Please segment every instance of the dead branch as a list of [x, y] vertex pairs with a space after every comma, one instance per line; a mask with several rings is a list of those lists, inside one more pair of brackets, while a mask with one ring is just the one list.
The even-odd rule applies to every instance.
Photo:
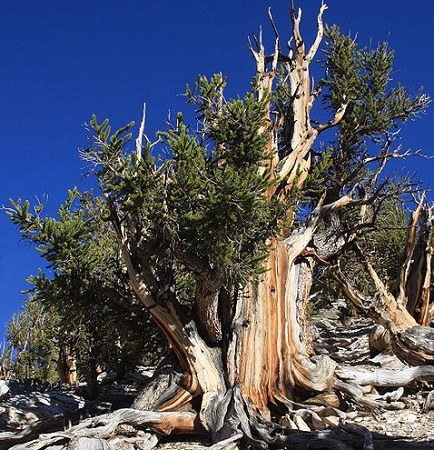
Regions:
[[145, 129], [146, 111], [146, 103], [144, 103], [142, 117], [140, 126], [138, 136], [136, 139], [136, 158], [137, 164], [140, 160], [142, 155], [143, 143], [143, 138]]

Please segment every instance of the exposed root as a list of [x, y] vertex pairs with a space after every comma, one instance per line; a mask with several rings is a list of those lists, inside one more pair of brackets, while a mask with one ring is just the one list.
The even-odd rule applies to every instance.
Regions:
[[394, 336], [393, 347], [395, 354], [402, 360], [412, 365], [434, 365], [434, 329], [432, 328], [417, 325], [413, 327], [408, 328]]
[[[44, 422], [39, 422], [18, 433], [0, 433], [0, 449], [27, 450], [115, 450], [127, 448], [134, 450], [150, 450], [158, 446], [159, 436], [180, 433], [211, 437], [214, 444], [210, 446], [195, 445], [194, 449], [229, 450], [245, 448], [266, 449], [270, 448], [313, 449], [411, 449], [429, 448], [430, 443], [415, 443], [408, 439], [372, 434], [365, 428], [346, 421], [359, 413], [345, 414], [340, 408], [353, 404], [375, 414], [383, 409], [397, 409], [405, 407], [405, 402], [399, 401], [404, 391], [402, 386], [415, 381], [434, 380], [434, 370], [433, 366], [407, 367], [391, 355], [381, 354], [369, 360], [368, 335], [372, 327], [368, 322], [358, 326], [346, 323], [340, 330], [337, 315], [322, 313], [319, 325], [323, 328], [322, 336], [315, 339], [319, 349], [323, 349], [333, 358], [341, 361], [335, 372], [337, 379], [330, 389], [306, 400], [304, 393], [294, 400], [276, 396], [268, 412], [259, 411], [239, 385], [220, 391], [205, 392], [192, 403], [185, 405], [191, 410], [158, 411], [161, 405], [182, 390], [183, 381], [185, 376], [174, 360], [169, 359], [161, 366], [145, 389], [146, 395], [140, 396], [150, 410], [122, 409], [115, 412], [87, 419], [67, 430], [47, 433]], [[394, 391], [379, 394], [372, 386], [389, 387], [400, 387]], [[349, 359], [348, 354], [364, 366], [343, 364]], [[203, 425], [202, 418], [205, 406], [207, 430]]]
[[173, 354], [171, 354], [164, 359], [155, 372], [151, 380], [138, 395], [133, 404], [133, 408], [144, 411], [155, 410], [157, 409], [167, 401], [175, 397], [176, 394], [182, 389], [183, 379], [183, 372]]
[[[154, 437], [156, 432], [161, 435], [168, 435], [172, 433], [196, 433], [202, 430], [197, 421], [197, 414], [193, 412], [160, 412], [142, 411], [126, 408], [105, 415], [87, 419], [63, 432], [56, 432], [39, 436], [38, 441], [31, 445], [16, 445], [13, 450], [27, 449], [35, 450], [57, 445], [62, 441], [79, 444], [79, 438], [83, 444], [92, 444], [91, 450], [109, 448], [100, 442], [115, 440], [120, 436], [125, 436], [124, 441], [133, 442], [140, 442], [139, 448], [146, 441], [159, 442]], [[0, 450], [6, 450], [23, 441], [23, 433], [0, 433]], [[40, 423], [36, 423], [35, 428], [41, 427]], [[31, 430], [26, 430], [24, 434], [30, 434]], [[143, 432], [151, 429], [153, 433]], [[88, 447], [79, 446], [80, 449]], [[92, 441], [85, 440], [90, 438]], [[42, 442], [41, 446], [38, 442]]]
[[[215, 407], [223, 414], [212, 433], [214, 444], [210, 446], [195, 446], [196, 449], [227, 450], [236, 450], [241, 440], [248, 448], [263, 449], [271, 448], [312, 449], [329, 449], [346, 450], [400, 448], [414, 448], [411, 442], [381, 435], [372, 435], [367, 429], [346, 421], [346, 414], [338, 409], [323, 405], [287, 402], [288, 413], [281, 418], [270, 420], [254, 409], [241, 394], [241, 390], [235, 386]], [[23, 433], [30, 437], [32, 429], [21, 433], [0, 433], [0, 449], [27, 450], [114, 450], [126, 448], [133, 450], [150, 450], [156, 447], [161, 435], [198, 433], [202, 435], [207, 434], [199, 422], [199, 415], [191, 411], [165, 412], [141, 411], [127, 408], [118, 410], [112, 413], [86, 419], [79, 424], [64, 431], [41, 434], [37, 440], [24, 444]], [[336, 386], [357, 402], [370, 409], [380, 407], [383, 403], [367, 398], [361, 388], [356, 389], [356, 385], [338, 380]], [[416, 449], [425, 447], [414, 444]], [[38, 428], [40, 424], [33, 427], [33, 432]]]

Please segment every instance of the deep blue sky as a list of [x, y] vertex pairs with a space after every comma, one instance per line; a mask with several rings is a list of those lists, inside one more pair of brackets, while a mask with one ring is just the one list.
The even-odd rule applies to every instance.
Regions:
[[[0, 4], [0, 205], [7, 205], [9, 197], [35, 200], [48, 196], [47, 211], [53, 213], [64, 199], [68, 188], [75, 186], [84, 189], [90, 182], [83, 179], [85, 164], [79, 159], [78, 149], [86, 146], [87, 133], [82, 125], [95, 113], [101, 118], [109, 117], [115, 127], [140, 118], [143, 102], [147, 103], [147, 132], [150, 136], [164, 124], [169, 110], [175, 112], [183, 107], [182, 93], [186, 83], [193, 83], [198, 73], [209, 75], [221, 71], [228, 77], [230, 94], [244, 93], [253, 74], [254, 65], [247, 49], [247, 36], [263, 25], [267, 36], [271, 37], [266, 8], [271, 7], [282, 37], [289, 36], [289, 0], [221, 1], [197, 0], [65, 0], [61, 1], [3, 0]], [[387, 40], [396, 51], [394, 77], [415, 93], [421, 84], [434, 97], [434, 9], [428, 0], [329, 0], [324, 19], [328, 24], [337, 23], [344, 32], [358, 33], [358, 41], [365, 46]], [[44, 264], [33, 250], [20, 241], [18, 231], [0, 211], [0, 339], [11, 315], [18, 310], [24, 297], [20, 292], [28, 287], [24, 280]], [[433, 106], [425, 117], [406, 127], [404, 146], [420, 148], [432, 155], [434, 143]], [[297, 5], [303, 9], [302, 29], [308, 42], [314, 37], [319, 0], [298, 0]], [[430, 184], [434, 161], [404, 162], [405, 170], [416, 170], [418, 178]]]

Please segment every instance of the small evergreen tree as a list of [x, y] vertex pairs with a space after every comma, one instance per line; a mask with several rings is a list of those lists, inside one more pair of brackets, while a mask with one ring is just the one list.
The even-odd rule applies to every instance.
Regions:
[[43, 206], [39, 203], [31, 213], [29, 202], [12, 202], [13, 207], [8, 212], [14, 223], [19, 224], [22, 237], [34, 245], [36, 249], [48, 263], [48, 268], [55, 275], [50, 277], [40, 270], [38, 274], [29, 278], [34, 299], [26, 304], [20, 320], [13, 320], [10, 325], [10, 340], [14, 348], [20, 349], [18, 356], [24, 351], [16, 339], [29, 328], [28, 321], [22, 321], [29, 316], [33, 317], [34, 307], [40, 314], [41, 320], [37, 329], [58, 354], [54, 358], [57, 362], [61, 382], [73, 382], [70, 376], [70, 363], [78, 370], [79, 378], [84, 379], [89, 369], [93, 374], [96, 366], [115, 371], [120, 375], [140, 362], [155, 363], [158, 358], [158, 350], [163, 344], [155, 329], [150, 323], [149, 316], [131, 295], [113, 231], [105, 217], [107, 213], [101, 200], [88, 193], [81, 194], [75, 189], [69, 192], [67, 201], [58, 209], [58, 218], [43, 216]]
[[24, 307], [20, 312], [13, 316], [7, 327], [6, 336], [8, 343], [8, 352], [10, 355], [9, 368], [8, 366], [9, 376], [16, 378], [29, 378], [42, 379], [50, 381], [55, 381], [55, 369], [52, 362], [54, 356], [49, 333], [49, 326], [50, 318], [46, 316], [40, 304], [29, 299], [25, 302]]

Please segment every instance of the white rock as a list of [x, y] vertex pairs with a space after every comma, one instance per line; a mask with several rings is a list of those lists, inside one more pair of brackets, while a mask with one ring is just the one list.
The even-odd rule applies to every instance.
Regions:
[[292, 430], [294, 430], [298, 429], [297, 425], [294, 422], [289, 416], [290, 415], [286, 415], [280, 419], [280, 424]]
[[401, 422], [404, 423], [414, 423], [419, 420], [417, 415], [412, 413], [409, 413], [405, 415], [403, 419], [401, 419]]
[[293, 418], [294, 423], [295, 423], [299, 430], [304, 431], [311, 431], [310, 427], [307, 424], [300, 416], [296, 415]]
[[4, 380], [0, 380], [0, 400], [7, 396], [8, 392], [9, 392], [9, 388], [5, 381]]
[[323, 419], [324, 423], [330, 427], [330, 428], [334, 428], [338, 426], [340, 421], [339, 417], [335, 416], [324, 416]]

